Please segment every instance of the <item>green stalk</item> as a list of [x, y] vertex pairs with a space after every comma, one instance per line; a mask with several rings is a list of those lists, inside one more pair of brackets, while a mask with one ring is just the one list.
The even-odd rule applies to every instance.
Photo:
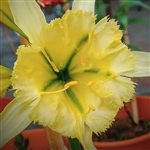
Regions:
[[81, 147], [81, 146], [77, 138], [71, 139], [73, 138], [68, 138], [71, 148], [71, 150], [82, 150]]

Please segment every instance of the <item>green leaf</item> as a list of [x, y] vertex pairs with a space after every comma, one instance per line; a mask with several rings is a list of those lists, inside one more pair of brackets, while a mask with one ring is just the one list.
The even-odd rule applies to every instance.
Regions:
[[5, 1], [1, 1], [0, 4], [0, 22], [1, 22], [10, 28], [17, 32], [28, 40], [28, 38], [25, 34], [15, 23], [10, 9], [8, 1], [7, 0]]
[[97, 22], [102, 19], [104, 14], [105, 14], [105, 11], [108, 6], [108, 5], [102, 2], [102, 0], [96, 0], [95, 5], [97, 17]]
[[117, 13], [121, 13], [119, 12], [126, 14], [129, 10], [132, 5], [131, 6], [131, 1], [133, 0], [119, 0], [119, 5], [117, 11]]
[[140, 18], [129, 18], [128, 21], [129, 24], [138, 23], [148, 23], [149, 20], [144, 19]]
[[150, 121], [149, 122], [148, 120], [147, 125], [150, 130]]
[[22, 135], [23, 134], [18, 134], [16, 137], [15, 141], [17, 142], [15, 143], [22, 144], [24, 140], [24, 139]]
[[136, 6], [137, 5], [149, 10], [150, 10], [150, 6], [149, 6], [141, 1], [142, 0], [131, 0], [131, 6]]
[[121, 26], [122, 26], [123, 30], [127, 29], [128, 25], [128, 18], [126, 14], [119, 14], [117, 17], [117, 18], [120, 22]]
[[29, 139], [23, 139], [25, 138], [21, 135], [23, 134], [18, 134], [15, 138], [14, 144], [17, 148], [19, 150], [27, 150], [28, 148], [29, 143]]
[[73, 138], [68, 138], [70, 145], [72, 150], [81, 150], [81, 147], [79, 142], [77, 138], [71, 139]]
[[132, 50], [140, 51], [139, 48], [133, 45], [129, 44], [128, 47]]
[[29, 139], [27, 139], [29, 138], [25, 139], [24, 143], [24, 147], [27, 149], [29, 145]]

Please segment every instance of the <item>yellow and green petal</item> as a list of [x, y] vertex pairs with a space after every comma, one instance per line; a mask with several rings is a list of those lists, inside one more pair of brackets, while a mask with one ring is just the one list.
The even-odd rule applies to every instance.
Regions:
[[69, 65], [69, 64], [71, 60], [77, 52], [81, 50], [82, 45], [83, 45], [87, 42], [88, 42], [89, 33], [90, 33], [94, 25], [94, 21], [95, 19], [91, 13], [87, 12], [77, 11], [78, 12], [67, 11], [63, 17], [61, 18], [63, 19], [57, 19], [53, 20], [50, 24], [46, 24], [42, 29], [40, 37], [45, 50], [49, 57], [56, 65], [59, 70], [61, 70], [65, 68], [65, 66]]
[[[69, 100], [65, 95], [67, 94], [63, 93], [49, 94], [50, 93], [45, 94], [43, 93], [40, 98], [40, 100], [37, 106], [35, 107], [34, 108], [30, 115], [30, 118], [36, 122], [38, 122], [44, 126], [47, 126], [60, 133], [67, 136], [71, 136], [75, 137], [77, 133], [76, 127], [76, 118], [74, 115], [77, 110], [76, 111], [74, 106], [73, 108], [70, 104]], [[68, 126], [66, 124], [68, 123], [68, 121], [70, 125], [69, 129]]]
[[[23, 0], [19, 1], [11, 0], [7, 0], [9, 1], [10, 9], [11, 11], [16, 25], [28, 36], [29, 40], [32, 44], [36, 44], [38, 47], [41, 43], [40, 42], [40, 34], [42, 26], [46, 23], [45, 17], [41, 10], [39, 6], [36, 2], [35, 0], [29, 0], [31, 1]], [[20, 10], [22, 11], [17, 11]], [[22, 20], [23, 18], [23, 22]]]
[[20, 89], [23, 91], [28, 92], [32, 94], [36, 94], [43, 90], [49, 86], [54, 79], [55, 81], [56, 76], [49, 61], [47, 60], [45, 56], [42, 52], [42, 50], [40, 47], [36, 47], [32, 46], [30, 47], [20, 46], [17, 52], [18, 58], [16, 62], [15, 63], [14, 72], [13, 70], [12, 84], [15, 90], [16, 89]]
[[0, 66], [0, 97], [4, 97], [6, 93], [6, 92], [10, 86], [11, 84], [11, 78], [12, 70], [5, 67], [1, 65]]
[[[81, 105], [83, 104], [82, 100], [84, 99], [76, 99], [82, 97], [74, 97], [76, 93], [75, 92], [73, 96], [73, 90], [71, 94], [70, 95], [70, 91], [65, 90], [67, 91], [56, 93], [52, 93], [48, 92], [50, 90], [51, 92], [51, 88], [49, 88], [47, 92], [46, 92], [41, 93], [40, 101], [36, 107], [33, 110], [30, 115], [30, 118], [36, 122], [45, 126], [47, 126], [60, 133], [63, 135], [68, 136], [74, 138], [79, 138], [81, 143], [82, 143], [85, 148], [90, 150], [92, 146], [93, 149], [94, 147], [92, 143], [92, 132], [89, 128], [89, 127], [85, 127], [84, 121], [85, 115], [86, 111], [87, 113], [89, 108], [88, 106], [86, 110], [84, 113], [84, 111], [82, 107], [86, 107]], [[52, 86], [53, 92], [54, 91], [58, 89], [59, 89], [61, 85], [57, 84]], [[68, 122], [69, 124], [69, 129], [68, 126]], [[57, 89], [53, 89], [54, 87]], [[88, 130], [84, 129], [88, 128]]]
[[[130, 51], [126, 46], [119, 41], [114, 41], [110, 44], [109, 44], [107, 48], [102, 52], [98, 52], [98, 50], [96, 51], [97, 55], [93, 54], [92, 51], [92, 46], [88, 55], [88, 56], [91, 60], [93, 57], [93, 66], [100, 69], [104, 68], [113, 72], [117, 75], [122, 75], [126, 73], [127, 72], [134, 70], [135, 63], [133, 54]], [[100, 49], [99, 45], [98, 47], [97, 45], [97, 49]]]

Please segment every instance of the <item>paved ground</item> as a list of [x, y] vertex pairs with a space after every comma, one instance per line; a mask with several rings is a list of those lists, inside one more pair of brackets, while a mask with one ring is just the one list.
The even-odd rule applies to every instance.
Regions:
[[[137, 46], [141, 51], [148, 51], [150, 52], [150, 11], [143, 9], [139, 12], [138, 13], [136, 8], [135, 8], [131, 10], [129, 14], [130, 17], [141, 17], [146, 19], [149, 20], [149, 22], [146, 24], [138, 24], [130, 25], [129, 28], [129, 33], [130, 39], [132, 44]], [[16, 59], [16, 57], [14, 54], [4, 33], [5, 33], [0, 26], [0, 34], [1, 32], [0, 41], [0, 64], [10, 68], [13, 68], [13, 65]], [[137, 95], [150, 95], [150, 77], [145, 77], [147, 78], [137, 78], [136, 80], [138, 84], [136, 91]], [[20, 42], [18, 36], [12, 31], [8, 29], [9, 34], [15, 47], [16, 50], [19, 45], [20, 45]], [[11, 97], [13, 93], [9, 92], [8, 91], [7, 96]], [[55, 16], [48, 16], [47, 19], [49, 20]], [[38, 127], [32, 125], [27, 128], [31, 128]], [[150, 1], [147, 1], [148, 6], [150, 3]]]

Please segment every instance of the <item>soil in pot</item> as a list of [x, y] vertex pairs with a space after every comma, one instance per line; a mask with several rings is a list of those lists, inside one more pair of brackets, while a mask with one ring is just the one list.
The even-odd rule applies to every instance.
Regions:
[[130, 120], [132, 119], [126, 118], [117, 118], [109, 129], [104, 133], [102, 133], [98, 136], [95, 134], [93, 134], [93, 141], [96, 142], [101, 142], [99, 141], [103, 142], [118, 141], [130, 139], [143, 135], [149, 132], [150, 132], [150, 120], [140, 120], [138, 125], [136, 124], [132, 124], [134, 123]]

